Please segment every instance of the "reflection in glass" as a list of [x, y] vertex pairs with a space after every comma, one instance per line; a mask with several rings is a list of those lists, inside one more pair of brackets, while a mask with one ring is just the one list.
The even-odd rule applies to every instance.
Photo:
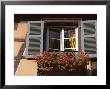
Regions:
[[75, 35], [75, 29], [73, 28], [66, 28], [64, 31], [64, 38], [70, 38], [70, 34], [72, 31]]
[[70, 44], [71, 49], [72, 48], [76, 48], [76, 39], [73, 37], [75, 37], [73, 32], [72, 31], [69, 35], [70, 40], [69, 38]]
[[64, 40], [65, 38], [64, 43], [64, 47], [67, 48], [76, 48], [76, 42], [75, 33], [75, 29], [73, 28], [66, 28], [64, 31], [64, 38], [65, 36]]
[[69, 39], [65, 39], [64, 42], [64, 47], [67, 48], [72, 48], [70, 47], [70, 43]]
[[49, 29], [49, 51], [60, 51], [60, 30], [56, 29]]

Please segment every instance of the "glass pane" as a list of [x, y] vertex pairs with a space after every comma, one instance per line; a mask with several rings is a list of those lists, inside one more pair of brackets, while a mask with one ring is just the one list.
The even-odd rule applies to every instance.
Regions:
[[53, 38], [60, 39], [60, 30], [54, 29], [49, 29], [49, 38]]
[[76, 39], [75, 38], [71, 38], [69, 39], [64, 39], [64, 47], [67, 48], [76, 48]]
[[60, 51], [60, 30], [56, 29], [49, 29], [49, 51]]
[[59, 51], [60, 49], [60, 40], [54, 39], [49, 39], [49, 49], [50, 51], [54, 50], [55, 51]]
[[40, 35], [41, 33], [41, 23], [30, 23], [30, 33], [28, 34], [33, 35]]
[[64, 38], [70, 38], [73, 34], [75, 37], [75, 29], [73, 28], [66, 28], [64, 31]]
[[71, 48], [69, 39], [65, 39], [64, 42], [64, 48]]

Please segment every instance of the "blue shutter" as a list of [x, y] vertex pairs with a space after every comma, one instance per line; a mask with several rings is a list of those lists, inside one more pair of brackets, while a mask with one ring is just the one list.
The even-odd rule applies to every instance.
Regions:
[[29, 21], [28, 24], [28, 30], [26, 42], [26, 58], [32, 58], [36, 56], [41, 56], [42, 55], [43, 47], [43, 32], [44, 22], [42, 21]]
[[97, 30], [96, 25], [96, 20], [89, 20], [87, 21], [82, 21], [81, 26], [81, 46], [82, 50], [90, 54], [90, 57], [97, 57], [97, 32], [96, 34]]

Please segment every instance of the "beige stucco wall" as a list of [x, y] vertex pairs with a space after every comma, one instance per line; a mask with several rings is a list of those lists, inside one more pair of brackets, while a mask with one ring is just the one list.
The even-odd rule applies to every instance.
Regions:
[[35, 60], [33, 60], [21, 59], [16, 72], [15, 75], [18, 76], [36, 76], [37, 74], [37, 62], [36, 64]]
[[[16, 76], [36, 76], [37, 74], [37, 62], [36, 64], [35, 60], [30, 60], [22, 58], [17, 60], [20, 60], [18, 61], [20, 62], [16, 63], [17, 61], [16, 59], [15, 62], [14, 66], [15, 64], [15, 66], [18, 65], [16, 69], [15, 67], [16, 70], [15, 73]], [[16, 26], [18, 26], [14, 28], [16, 28], [14, 31], [14, 39], [18, 39], [14, 41], [14, 55], [15, 57], [20, 56], [19, 54], [20, 50], [22, 47], [25, 41], [28, 28], [28, 26], [27, 22], [21, 21], [23, 22], [19, 22]], [[20, 41], [19, 39], [24, 39], [24, 41]]]
[[[25, 40], [27, 32], [28, 26], [27, 22], [19, 22], [17, 26], [17, 29], [14, 30], [14, 39], [24, 39]], [[20, 50], [20, 49], [24, 43], [25, 42], [22, 42], [14, 41], [14, 56], [16, 57], [18, 54]]]
[[18, 54], [20, 50], [20, 49], [22, 46], [24, 42], [14, 42], [14, 56], [16, 57]]
[[28, 27], [28, 26], [27, 22], [23, 21], [24, 22], [19, 22], [16, 30], [14, 30], [14, 38], [25, 39]]

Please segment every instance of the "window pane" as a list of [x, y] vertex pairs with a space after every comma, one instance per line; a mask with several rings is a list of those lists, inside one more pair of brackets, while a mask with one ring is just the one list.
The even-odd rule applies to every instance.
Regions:
[[72, 32], [73, 33], [75, 37], [75, 29], [73, 28], [65, 28], [64, 31], [64, 38], [70, 38]]
[[64, 42], [64, 48], [71, 48], [69, 39], [65, 39]]
[[54, 39], [49, 39], [49, 50], [59, 51], [60, 49], [60, 40]]
[[49, 51], [60, 51], [60, 30], [59, 30], [56, 28], [51, 29], [53, 28], [49, 29]]
[[76, 39], [75, 38], [71, 38], [69, 39], [64, 39], [64, 47], [67, 48], [76, 48]]

